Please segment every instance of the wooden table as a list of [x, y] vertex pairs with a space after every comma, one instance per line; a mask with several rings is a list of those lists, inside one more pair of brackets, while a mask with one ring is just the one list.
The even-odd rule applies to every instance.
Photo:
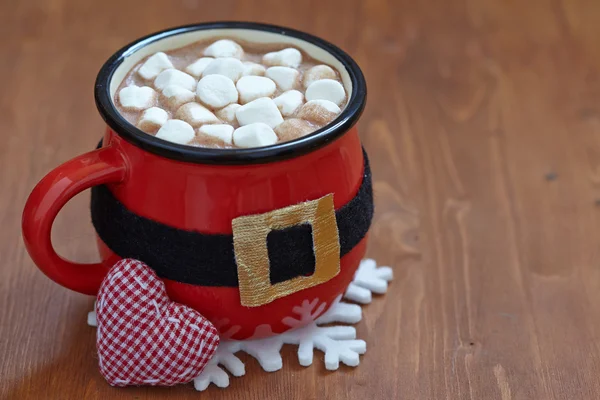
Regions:
[[[600, 2], [591, 0], [481, 1], [338, 0], [322, 1], [286, 1], [233, 0], [123, 1], [6, 0], [0, 4], [0, 134], [0, 260], [0, 399], [128, 399], [181, 398], [240, 399], [600, 399], [600, 44]], [[356, 327], [369, 346], [358, 368], [326, 373], [319, 352], [312, 367], [299, 367], [292, 347], [285, 349], [283, 371], [267, 374], [248, 358], [248, 376], [233, 379], [230, 389], [196, 393], [191, 384], [172, 388], [110, 388], [100, 375], [94, 356], [95, 331], [84, 323], [93, 299], [59, 288], [34, 267], [20, 238], [20, 216], [26, 197], [37, 181], [55, 165], [94, 147], [104, 128], [93, 103], [92, 88], [97, 69], [116, 49], [139, 36], [171, 26], [220, 19], [243, 19], [286, 25], [320, 35], [347, 50], [363, 68], [369, 87], [369, 104], [359, 125], [373, 164], [377, 209], [368, 254], [393, 267], [396, 275], [388, 294], [364, 308], [364, 320]], [[57, 220], [54, 231], [56, 245], [64, 256], [86, 262], [97, 259], [85, 194], [72, 201]]]

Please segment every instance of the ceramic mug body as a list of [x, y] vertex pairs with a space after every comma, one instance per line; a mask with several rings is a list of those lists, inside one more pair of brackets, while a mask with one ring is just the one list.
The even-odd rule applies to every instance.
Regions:
[[[366, 92], [364, 79], [358, 67], [345, 53], [325, 41], [297, 31], [261, 24], [225, 22], [182, 27], [154, 34], [126, 46], [109, 59], [100, 72], [96, 84], [96, 99], [99, 110], [108, 125], [101, 148], [73, 159], [51, 172], [36, 186], [26, 205], [23, 217], [23, 234], [27, 248], [38, 267], [59, 284], [82, 293], [95, 295], [107, 271], [120, 257], [98, 236], [98, 242], [102, 263], [83, 265], [64, 260], [56, 254], [50, 241], [51, 225], [60, 208], [71, 198], [82, 190], [98, 185], [105, 185], [117, 201], [136, 215], [179, 230], [210, 235], [232, 235], [232, 219], [242, 216], [261, 214], [332, 194], [336, 211], [355, 197], [363, 181], [364, 162], [361, 144], [354, 125], [364, 107]], [[113, 103], [113, 97], [119, 84], [130, 68], [147, 55], [206, 39], [224, 36], [257, 42], [286, 43], [300, 48], [312, 57], [338, 69], [349, 95], [349, 102], [340, 116], [328, 126], [299, 140], [256, 149], [226, 150], [188, 147], [163, 141], [136, 129], [119, 115]], [[224, 335], [239, 339], [283, 332], [291, 327], [281, 322], [287, 317], [294, 317], [293, 308], [306, 301], [325, 304], [309, 317], [314, 319], [324, 312], [349, 284], [365, 252], [366, 237], [340, 258], [340, 272], [329, 281], [291, 294], [257, 307], [242, 306], [239, 288], [220, 285], [198, 285], [163, 279], [171, 299], [194, 308], [214, 323]], [[260, 325], [269, 325], [271, 330], [255, 332]], [[188, 251], [203, 252], [200, 247]]]

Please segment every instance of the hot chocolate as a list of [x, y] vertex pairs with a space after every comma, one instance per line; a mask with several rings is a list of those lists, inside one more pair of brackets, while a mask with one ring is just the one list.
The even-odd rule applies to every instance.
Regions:
[[130, 70], [116, 92], [115, 105], [125, 119], [145, 132], [171, 142], [193, 146], [217, 148], [245, 148], [266, 146], [299, 138], [325, 126], [337, 117], [347, 102], [347, 95], [338, 71], [313, 59], [298, 49], [281, 44], [254, 44], [222, 38], [197, 42], [184, 47], [164, 52], [158, 52], [142, 60]]

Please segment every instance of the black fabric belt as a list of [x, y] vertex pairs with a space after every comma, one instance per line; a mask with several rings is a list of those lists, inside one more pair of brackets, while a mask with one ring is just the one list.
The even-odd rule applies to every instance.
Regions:
[[[100, 238], [119, 257], [139, 259], [149, 265], [162, 278], [195, 285], [238, 287], [237, 270], [233, 246], [233, 234], [207, 234], [175, 228], [135, 214], [123, 205], [105, 185], [92, 188], [91, 205], [92, 222]], [[271, 283], [281, 282], [298, 276], [313, 274], [315, 266], [312, 237], [312, 229], [310, 225], [299, 225], [284, 229], [270, 231], [267, 240], [269, 258]], [[338, 227], [340, 244], [340, 258], [355, 247], [368, 232], [374, 212], [371, 176], [367, 155], [364, 151], [364, 174], [362, 183], [355, 197], [335, 212]]]

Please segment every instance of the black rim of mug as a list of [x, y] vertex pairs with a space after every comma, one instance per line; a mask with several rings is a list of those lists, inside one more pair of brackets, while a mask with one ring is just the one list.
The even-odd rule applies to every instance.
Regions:
[[[358, 65], [348, 54], [336, 46], [315, 36], [289, 28], [266, 24], [247, 22], [224, 21], [220, 22], [195, 24], [173, 28], [151, 34], [130, 43], [111, 56], [99, 71], [95, 85], [95, 99], [98, 110], [109, 127], [130, 143], [147, 151], [173, 160], [206, 164], [257, 164], [284, 160], [308, 153], [324, 146], [345, 134], [357, 121], [365, 107], [367, 91], [365, 79]], [[143, 132], [130, 123], [118, 112], [111, 99], [109, 84], [115, 71], [125, 58], [151, 43], [172, 36], [193, 31], [212, 29], [248, 29], [275, 33], [296, 38], [320, 47], [335, 57], [347, 69], [352, 85], [352, 94], [346, 107], [336, 119], [324, 127], [304, 137], [291, 141], [264, 147], [247, 149], [217, 149], [194, 147], [168, 142]]]

